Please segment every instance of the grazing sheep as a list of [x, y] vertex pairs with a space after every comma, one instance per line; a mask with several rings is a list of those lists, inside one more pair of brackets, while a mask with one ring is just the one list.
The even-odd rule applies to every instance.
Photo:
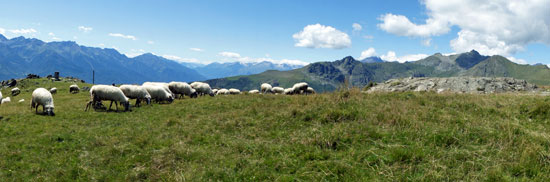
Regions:
[[15, 96], [19, 95], [21, 91], [20, 90], [20, 89], [16, 87], [16, 88], [11, 89], [11, 95], [14, 96]]
[[212, 89], [212, 92], [217, 95], [217, 92], [220, 90], [216, 89]]
[[218, 90], [217, 95], [229, 95], [230, 93], [228, 89], [223, 88], [223, 89]]
[[10, 97], [6, 97], [6, 98], [1, 99], [1, 103], [0, 104], [5, 104], [11, 102], [11, 98]]
[[197, 93], [195, 89], [193, 89], [190, 85], [185, 82], [170, 82], [168, 85], [172, 93], [175, 94], [176, 98], [177, 98], [178, 93], [182, 99], [184, 96], [188, 96], [191, 98], [195, 98], [197, 97]]
[[72, 85], [70, 85], [69, 89], [70, 93], [76, 94], [74, 93], [79, 93], [80, 89], [78, 86], [79, 85], [74, 84]]
[[172, 94], [173, 99], [175, 96], [169, 88], [169, 84], [164, 82], [145, 82], [141, 85], [154, 85], [163, 87], [171, 96]]
[[21, 103], [25, 101], [25, 99], [21, 99], [17, 102], [20, 103]]
[[195, 88], [198, 94], [199, 93], [201, 95], [205, 95], [207, 94], [213, 97], [214, 95], [214, 94], [209, 84], [205, 83], [203, 83], [199, 85]]
[[129, 98], [130, 99], [136, 99], [135, 107], [136, 106], [140, 106], [141, 100], [145, 100], [147, 104], [148, 105], [149, 105], [151, 100], [151, 96], [143, 86], [135, 85], [121, 85], [119, 88], [121, 89], [125, 96]]
[[173, 95], [162, 86], [156, 85], [146, 85], [148, 84], [142, 86], [147, 90], [147, 91], [150, 95], [152, 99], [159, 103], [165, 101], [169, 101], [167, 102], [172, 103], [174, 99]]
[[286, 95], [292, 95], [294, 92], [293, 88], [286, 88], [283, 93]]
[[118, 103], [119, 103], [124, 106], [126, 112], [130, 109], [129, 99], [124, 94], [120, 88], [110, 85], [94, 85], [90, 90], [91, 97], [91, 101], [87, 103], [85, 111], [87, 111], [89, 106], [95, 106], [100, 103], [104, 100], [111, 101], [109, 108], [110, 110], [114, 101], [117, 112], [118, 110]]
[[260, 90], [262, 94], [271, 93], [272, 93], [272, 87], [271, 85], [267, 83], [263, 83], [262, 85], [261, 83], [261, 90]]
[[35, 109], [35, 113], [37, 113], [38, 108], [41, 104], [44, 113], [50, 116], [54, 116], [55, 115], [54, 110], [54, 103], [52, 94], [46, 89], [44, 88], [38, 88], [33, 91], [32, 95], [31, 104], [31, 112], [34, 107]]
[[195, 89], [199, 88], [197, 87], [199, 86], [206, 83], [203, 82], [194, 82], [190, 84], [191, 87]]
[[304, 93], [309, 94], [315, 94], [316, 93], [314, 89], [312, 87], [308, 87]]
[[283, 94], [284, 92], [284, 88], [280, 87], [273, 87], [272, 90], [273, 93], [278, 94]]
[[228, 90], [231, 95], [237, 95], [241, 93], [239, 89], [232, 88]]
[[306, 92], [308, 87], [309, 87], [307, 83], [305, 82], [299, 82], [301, 83], [297, 83], [291, 88], [293, 88], [294, 94], [301, 94]]
[[50, 93], [52, 94], [56, 94], [57, 93], [57, 89], [58, 88], [54, 87], [50, 89]]
[[247, 93], [254, 94], [259, 94], [259, 90], [251, 90]]

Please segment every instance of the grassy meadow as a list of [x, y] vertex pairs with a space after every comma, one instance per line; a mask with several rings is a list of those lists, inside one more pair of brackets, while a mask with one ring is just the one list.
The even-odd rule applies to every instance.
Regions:
[[[547, 181], [550, 177], [550, 101], [547, 97], [523, 94], [471, 95], [467, 94], [403, 93], [384, 93], [364, 94], [357, 89], [305, 96], [263, 95], [236, 95], [177, 100], [171, 104], [158, 104], [133, 108], [131, 112], [93, 111], [83, 112], [89, 97], [88, 92], [69, 94], [68, 87], [70, 82], [52, 82], [40, 79], [26, 81], [20, 86], [22, 93], [0, 108], [0, 181], [326, 181]], [[54, 97], [56, 117], [51, 117], [32, 113], [29, 105], [32, 89], [39, 87], [58, 87], [58, 92]], [[4, 97], [9, 96], [9, 89], [1, 89]], [[18, 99], [25, 99], [24, 103], [18, 103]]]

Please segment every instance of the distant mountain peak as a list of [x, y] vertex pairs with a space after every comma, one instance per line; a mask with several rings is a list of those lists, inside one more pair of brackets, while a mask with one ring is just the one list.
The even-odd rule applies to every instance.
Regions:
[[379, 57], [377, 56], [371, 56], [373, 57], [368, 57], [360, 61], [360, 62], [367, 63], [379, 63], [386, 62]]

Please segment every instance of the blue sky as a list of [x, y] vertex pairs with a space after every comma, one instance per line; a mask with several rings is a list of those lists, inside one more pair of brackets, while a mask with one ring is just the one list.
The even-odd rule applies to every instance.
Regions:
[[[420, 1], [409, 0], [397, 1], [313, 1], [306, 0], [296, 1], [289, 0], [267, 1], [248, 0], [170, 1], [166, 0], [156, 1], [122, 0], [116, 1], [63, 1], [59, 0], [43, 1], [18, 0], [1, 2], [2, 6], [0, 13], [0, 32], [9, 38], [18, 36], [33, 37], [47, 41], [60, 41], [71, 40], [86, 46], [114, 48], [130, 56], [135, 56], [145, 52], [149, 52], [181, 61], [201, 62], [256, 61], [267, 59], [275, 62], [294, 61], [308, 62], [331, 61], [350, 55], [358, 59], [365, 50], [364, 56], [376, 55], [394, 61], [403, 61], [437, 53], [451, 53], [480, 48], [483, 54], [501, 54], [514, 59], [517, 62], [550, 64], [550, 18], [543, 16], [548, 7], [537, 10], [535, 5], [524, 8], [524, 12], [542, 12], [519, 18], [510, 13], [496, 11], [488, 14], [482, 9], [460, 5], [468, 0], [445, 1], [451, 6], [465, 7], [451, 14], [441, 12], [442, 5], [432, 0]], [[481, 26], [509, 28], [508, 24], [520, 23], [522, 18], [536, 19], [540, 17], [540, 21], [528, 23], [543, 25], [531, 28], [515, 38]], [[479, 11], [479, 15], [474, 14], [470, 17], [487, 15], [508, 18], [499, 24], [491, 24], [495, 21], [467, 23], [468, 18], [451, 20], [463, 11]], [[510, 7], [507, 1], [497, 1], [504, 7]], [[359, 24], [362, 29], [354, 29], [352, 24]], [[472, 37], [479, 37], [485, 41], [472, 40]], [[509, 32], [519, 32], [515, 28], [510, 28]], [[301, 41], [305, 42], [301, 45], [297, 45]]]

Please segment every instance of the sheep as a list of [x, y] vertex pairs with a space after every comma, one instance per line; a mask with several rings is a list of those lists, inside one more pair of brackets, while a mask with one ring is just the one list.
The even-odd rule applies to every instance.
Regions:
[[239, 89], [232, 88], [228, 90], [231, 95], [237, 95], [241, 93]]
[[16, 87], [16, 88], [11, 89], [11, 95], [14, 96], [15, 96], [19, 95], [21, 91], [20, 90], [20, 89]]
[[56, 94], [57, 93], [57, 89], [58, 88], [54, 87], [50, 89], [50, 93], [52, 94]]
[[267, 83], [263, 83], [262, 85], [261, 83], [261, 93], [265, 94], [268, 93], [272, 93], [272, 87], [271, 85]]
[[0, 104], [5, 104], [11, 102], [11, 98], [10, 97], [6, 97], [6, 98], [1, 99], [1, 103]]
[[294, 92], [293, 88], [286, 88], [283, 93], [286, 95], [292, 95]]
[[217, 92], [220, 90], [216, 89], [212, 89], [212, 92], [217, 95]]
[[301, 94], [306, 92], [308, 87], [309, 87], [307, 83], [305, 82], [299, 82], [301, 83], [297, 83], [291, 88], [293, 88], [294, 94]]
[[195, 98], [197, 97], [197, 93], [195, 89], [193, 89], [190, 85], [185, 82], [170, 82], [168, 85], [172, 93], [176, 96], [179, 94], [180, 94], [180, 98], [182, 98], [186, 95], [190, 97], [191, 98]]
[[150, 104], [151, 100], [151, 96], [143, 86], [135, 85], [122, 85], [118, 87], [121, 89], [125, 96], [129, 98], [130, 99], [136, 99], [135, 107], [136, 106], [140, 106], [141, 100], [145, 100], [148, 106]]
[[312, 87], [308, 87], [306, 91], [306, 92], [303, 93], [310, 94], [315, 94], [316, 92], [315, 91]]
[[205, 83], [203, 82], [194, 82], [190, 84], [191, 87], [195, 89], [197, 89], [199, 85], [201, 85]]
[[87, 111], [89, 106], [94, 106], [101, 103], [101, 101], [106, 100], [111, 101], [109, 108], [110, 110], [114, 101], [116, 109], [118, 111], [118, 102], [122, 105], [124, 106], [124, 110], [127, 111], [130, 109], [129, 98], [125, 96], [121, 89], [117, 87], [110, 85], [94, 85], [90, 90], [91, 99], [92, 100], [87, 103], [85, 111]]
[[151, 98], [160, 103], [160, 102], [167, 101], [170, 103], [172, 103], [174, 99], [173, 95], [163, 87], [158, 85], [153, 85], [147, 84], [142, 86], [147, 90], [147, 92], [150, 94]]
[[278, 94], [283, 94], [284, 92], [284, 88], [280, 87], [273, 87], [272, 90], [273, 93]]
[[54, 102], [52, 94], [46, 89], [44, 88], [38, 88], [33, 91], [32, 95], [31, 104], [30, 102], [31, 110], [31, 112], [34, 107], [37, 114], [38, 106], [42, 105], [43, 113], [48, 115], [51, 116], [55, 116], [54, 109]]
[[73, 93], [74, 94], [79, 92], [80, 91], [80, 87], [79, 89], [78, 85], [74, 84], [72, 85], [70, 85], [69, 89], [70, 93]]
[[172, 95], [173, 98], [175, 98], [175, 96], [169, 88], [169, 84], [164, 82], [145, 82], [141, 85], [153, 85], [160, 86], [171, 95]]
[[223, 89], [218, 90], [217, 95], [229, 95], [229, 93], [230, 93], [228, 89], [223, 88]]
[[259, 90], [251, 90], [247, 93], [254, 94], [258, 94], [259, 92]]
[[209, 95], [213, 97], [214, 95], [214, 93], [213, 93], [211, 88], [209, 84], [205, 83], [203, 83], [199, 85], [195, 88], [198, 93], [202, 95], [208, 94]]

